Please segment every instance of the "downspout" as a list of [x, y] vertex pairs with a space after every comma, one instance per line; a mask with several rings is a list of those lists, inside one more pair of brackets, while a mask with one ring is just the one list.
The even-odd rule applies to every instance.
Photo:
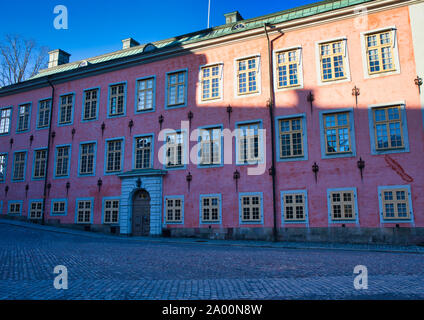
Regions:
[[272, 178], [272, 182], [273, 194], [272, 192], [273, 200], [273, 241], [278, 241], [277, 217], [276, 196], [276, 181], [275, 158], [275, 144], [274, 111], [274, 99], [275, 93], [274, 93], [272, 57], [271, 42], [269, 38], [267, 27], [272, 26], [268, 23], [264, 23], [264, 29], [267, 39], [268, 47], [268, 51], [269, 83], [269, 95], [268, 106], [270, 119], [271, 137], [272, 162], [272, 166], [269, 172]]
[[47, 192], [48, 177], [49, 169], [50, 147], [51, 142], [52, 128], [52, 123], [54, 106], [54, 102], [55, 88], [49, 78], [46, 79], [48, 83], [52, 89], [51, 98], [50, 115], [49, 122], [48, 139], [47, 152], [46, 161], [45, 176], [44, 185], [43, 198], [43, 202], [42, 225], [46, 224], [45, 223], [46, 208]]

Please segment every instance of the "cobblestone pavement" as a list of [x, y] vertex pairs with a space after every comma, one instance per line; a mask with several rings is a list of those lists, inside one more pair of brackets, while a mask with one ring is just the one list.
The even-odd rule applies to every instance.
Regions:
[[[139, 241], [108, 237], [86, 237], [82, 235], [58, 233], [4, 224], [0, 224], [0, 299], [411, 299], [424, 299], [424, 254], [311, 249], [296, 249], [209, 245], [193, 242], [171, 243], [145, 240]], [[55, 290], [53, 284], [55, 275], [52, 270], [58, 265], [66, 265], [69, 275], [69, 290]], [[365, 265], [368, 269], [368, 290], [355, 290], [353, 284], [355, 276], [352, 271], [356, 265]]]

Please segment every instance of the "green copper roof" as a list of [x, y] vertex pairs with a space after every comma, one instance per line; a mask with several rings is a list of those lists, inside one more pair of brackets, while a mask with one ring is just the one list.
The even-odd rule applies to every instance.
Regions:
[[[338, 9], [373, 1], [376, 0], [327, 0], [299, 7], [255, 18], [243, 20], [238, 22], [224, 25], [160, 41], [152, 43], [158, 49], [162, 49], [174, 46], [180, 46], [233, 34], [244, 31], [263, 27], [264, 23], [276, 24], [310, 16]], [[142, 54], [146, 45], [142, 45], [87, 59], [90, 64], [95, 64], [131, 56]], [[74, 69], [78, 69], [80, 61], [57, 66], [53, 68], [40, 71], [41, 72], [30, 79], [32, 79], [69, 71]], [[245, 28], [233, 28], [239, 24], [243, 24]]]

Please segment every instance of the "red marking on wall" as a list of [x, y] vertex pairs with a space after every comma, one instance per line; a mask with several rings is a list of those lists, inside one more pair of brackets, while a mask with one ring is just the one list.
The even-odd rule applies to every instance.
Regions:
[[389, 167], [395, 171], [404, 181], [408, 182], [412, 182], [413, 180], [413, 178], [406, 173], [399, 163], [392, 158], [388, 155], [385, 155], [385, 160]]

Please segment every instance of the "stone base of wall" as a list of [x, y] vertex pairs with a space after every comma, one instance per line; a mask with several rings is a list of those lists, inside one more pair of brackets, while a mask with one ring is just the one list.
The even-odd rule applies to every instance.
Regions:
[[[424, 228], [353, 228], [332, 227], [328, 228], [280, 228], [278, 231], [278, 241], [285, 242], [321, 242], [363, 244], [383, 244], [406, 245], [424, 245]], [[269, 241], [273, 240], [273, 228], [250, 228], [224, 228], [220, 229], [196, 228], [173, 228], [165, 229], [169, 236], [174, 237], [185, 237], [205, 239], [252, 240]]]

